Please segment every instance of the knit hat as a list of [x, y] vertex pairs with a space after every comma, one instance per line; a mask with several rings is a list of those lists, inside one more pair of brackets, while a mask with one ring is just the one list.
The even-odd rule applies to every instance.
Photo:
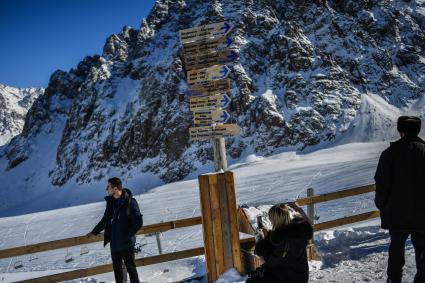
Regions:
[[418, 135], [421, 129], [421, 119], [415, 116], [401, 116], [398, 118], [397, 125], [397, 129], [398, 131], [406, 134], [407, 135]]

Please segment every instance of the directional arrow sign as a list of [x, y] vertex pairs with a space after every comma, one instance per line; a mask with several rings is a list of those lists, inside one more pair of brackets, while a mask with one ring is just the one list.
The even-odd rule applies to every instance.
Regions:
[[227, 34], [230, 30], [232, 28], [230, 24], [226, 22], [217, 23], [206, 25], [200, 26], [179, 31], [180, 39], [181, 43], [184, 44], [191, 42], [213, 38], [221, 37]]
[[216, 65], [220, 65], [228, 63], [235, 61], [238, 57], [238, 55], [235, 51], [231, 50], [222, 50], [224, 51], [210, 53], [206, 54], [200, 54], [193, 56], [185, 57], [185, 66], [186, 70], [190, 70], [206, 68], [212, 66]]
[[228, 93], [230, 90], [230, 82], [228, 78], [223, 79], [214, 81], [209, 81], [202, 83], [194, 85], [189, 86], [190, 90], [191, 90], [190, 94], [193, 96], [206, 95], [211, 95], [221, 93]]
[[191, 97], [190, 102], [190, 110], [193, 111], [213, 110], [219, 108], [227, 108], [231, 100], [226, 94], [219, 94], [217, 95], [207, 96]]
[[214, 66], [206, 68], [193, 70], [187, 72], [187, 81], [189, 85], [193, 85], [201, 83], [208, 81], [212, 81], [222, 79], [227, 77], [230, 71], [228, 67], [224, 65], [220, 66]]
[[240, 129], [238, 125], [234, 124], [225, 124], [223, 125], [216, 125], [215, 127], [211, 126], [201, 127], [194, 127], [190, 128], [190, 139], [193, 140], [207, 140], [213, 138], [231, 136], [235, 136], [240, 134]]
[[231, 38], [227, 37], [222, 37], [216, 39], [200, 41], [189, 43], [183, 45], [183, 48], [185, 56], [193, 56], [199, 54], [204, 54], [208, 53], [221, 51], [225, 49], [228, 49], [233, 44], [233, 40]]
[[194, 115], [194, 123], [197, 124], [208, 124], [219, 123], [223, 123], [227, 122], [230, 117], [229, 113], [225, 110], [219, 109], [215, 110], [200, 112], [195, 112]]

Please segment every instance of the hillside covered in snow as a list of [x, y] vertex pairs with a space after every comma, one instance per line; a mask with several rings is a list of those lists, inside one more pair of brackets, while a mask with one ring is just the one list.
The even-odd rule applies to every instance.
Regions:
[[[210, 143], [189, 143], [188, 128], [192, 125], [182, 53], [178, 38], [178, 30], [202, 24], [227, 20], [234, 26], [231, 35], [235, 42], [233, 47], [239, 54], [239, 60], [231, 66], [231, 120], [242, 128], [242, 135], [226, 140], [230, 163], [239, 162], [251, 154], [266, 156], [289, 150], [306, 152], [348, 142], [378, 141], [397, 137], [394, 125], [397, 116], [402, 113], [417, 114], [424, 118], [425, 56], [425, 4], [423, 0], [408, 1], [394, 0], [263, 1], [241, 0], [230, 1], [158, 0], [147, 18], [143, 20], [139, 29], [127, 27], [107, 38], [102, 55], [87, 56], [74, 68], [68, 72], [57, 70], [51, 77], [45, 93], [36, 100], [28, 113], [22, 134], [0, 149], [0, 215], [20, 214], [19, 206], [36, 211], [92, 202], [103, 195], [105, 179], [114, 175], [121, 176], [136, 193], [146, 192], [159, 185], [189, 178], [212, 169], [212, 151]], [[10, 190], [20, 194], [19, 199], [9, 194]]]
[[[273, 204], [306, 196], [306, 189], [312, 186], [317, 194], [321, 194], [372, 183], [380, 152], [388, 146], [388, 141], [374, 143], [353, 143], [320, 150], [306, 154], [291, 152], [280, 153], [266, 158], [252, 155], [233, 165], [230, 169], [234, 172], [237, 203], [254, 212], [265, 212]], [[315, 244], [322, 257], [320, 261], [310, 263], [310, 282], [377, 282], [384, 283], [386, 279], [385, 273], [389, 236], [387, 232], [379, 229], [379, 218], [365, 223], [358, 223], [352, 226], [315, 233]], [[83, 235], [90, 231], [103, 215], [105, 204], [101, 196], [96, 203], [11, 217], [0, 217], [0, 249], [26, 245]], [[81, 268], [90, 267], [111, 262], [109, 246], [104, 248], [102, 242], [83, 246], [79, 246], [4, 259], [0, 260], [0, 278], [4, 277], [6, 282], [14, 281]], [[200, 207], [198, 183], [196, 179], [164, 185], [136, 197], [144, 217], [145, 225], [196, 216], [200, 215]], [[193, 276], [201, 276], [205, 274], [205, 261], [203, 256], [149, 266], [139, 267], [139, 273], [142, 281], [153, 283], [174, 282]], [[322, 203], [316, 206], [317, 223], [374, 210], [373, 193]], [[164, 253], [179, 251], [202, 246], [202, 229], [199, 225], [188, 228], [166, 231], [160, 237]], [[158, 251], [155, 237], [137, 236], [137, 242], [146, 244], [136, 258], [158, 255]], [[410, 283], [415, 273], [414, 252], [410, 240], [407, 244], [405, 278]], [[72, 282], [113, 282], [113, 273], [107, 273]], [[219, 283], [245, 282], [245, 279], [230, 271]], [[44, 202], [60, 202], [60, 199], [39, 198], [33, 205], [37, 207], [45, 205]], [[73, 262], [65, 262], [65, 257], [69, 253], [73, 258]], [[85, 246], [90, 252], [81, 256], [81, 251]], [[17, 269], [13, 268], [20, 261], [24, 267]]]

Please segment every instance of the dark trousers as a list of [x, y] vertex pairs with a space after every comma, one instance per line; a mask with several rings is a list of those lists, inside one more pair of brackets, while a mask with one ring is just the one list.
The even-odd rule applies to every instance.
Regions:
[[125, 265], [125, 266], [129, 275], [131, 283], [139, 283], [138, 273], [136, 268], [135, 259], [135, 253], [134, 248], [130, 248], [130, 249], [122, 251], [111, 251], [112, 262], [113, 266], [114, 274], [116, 283], [123, 283], [124, 281], [123, 260]]
[[387, 272], [388, 278], [392, 280], [389, 282], [399, 282], [401, 283], [403, 267], [405, 263], [405, 243], [410, 234], [413, 246], [415, 250], [415, 255], [417, 271], [414, 281], [414, 283], [425, 283], [425, 232], [417, 232], [398, 230], [390, 230], [391, 244], [390, 242], [389, 252], [388, 267]]

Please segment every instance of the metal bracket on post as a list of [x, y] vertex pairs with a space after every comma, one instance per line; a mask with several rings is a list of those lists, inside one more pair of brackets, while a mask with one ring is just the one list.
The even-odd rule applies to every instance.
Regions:
[[215, 171], [219, 173], [220, 170], [227, 171], [227, 158], [226, 153], [225, 142], [224, 138], [220, 137], [222, 138], [214, 138], [212, 141], [213, 145], [214, 159], [214, 163]]

